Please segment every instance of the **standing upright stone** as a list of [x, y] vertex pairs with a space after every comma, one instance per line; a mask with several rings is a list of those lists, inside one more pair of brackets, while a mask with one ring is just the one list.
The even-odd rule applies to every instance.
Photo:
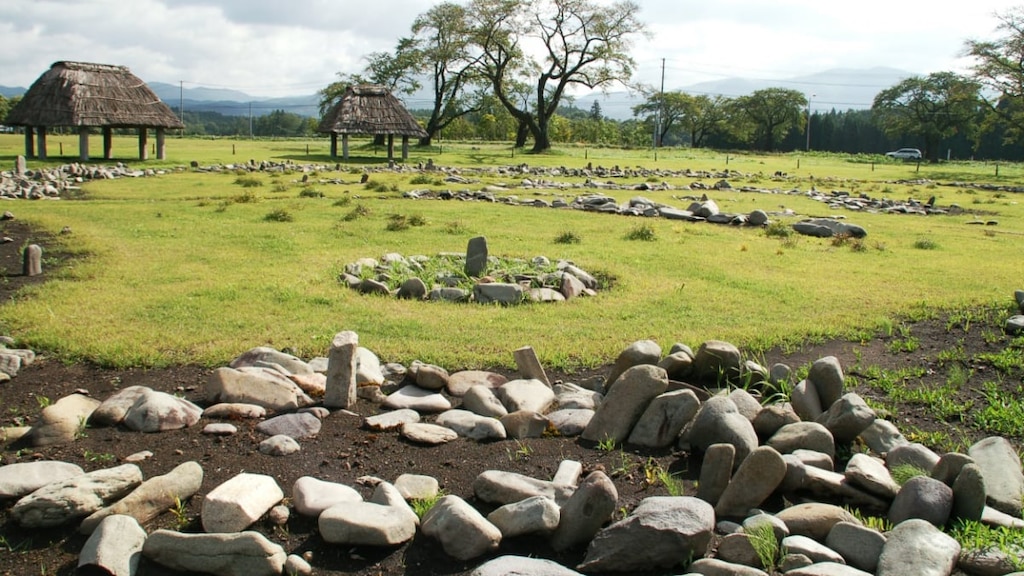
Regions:
[[15, 175], [19, 176], [23, 176], [26, 171], [26, 158], [22, 155], [18, 155], [16, 158], [14, 168]]
[[488, 250], [486, 237], [481, 236], [470, 239], [467, 248], [464, 271], [467, 276], [474, 277], [479, 277], [486, 271], [488, 258]]
[[23, 276], [37, 276], [42, 274], [42, 249], [39, 245], [31, 244], [24, 249], [23, 258]]
[[523, 377], [527, 379], [537, 379], [550, 387], [551, 384], [533, 348], [529, 346], [526, 346], [513, 351], [513, 355], [518, 370]]
[[352, 331], [343, 331], [334, 336], [328, 356], [328, 365], [324, 404], [327, 408], [347, 408], [355, 404], [357, 398], [356, 367], [356, 352], [358, 345], [358, 335]]

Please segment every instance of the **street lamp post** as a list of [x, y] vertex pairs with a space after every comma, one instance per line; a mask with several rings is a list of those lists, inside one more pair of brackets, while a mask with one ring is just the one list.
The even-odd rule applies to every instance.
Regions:
[[810, 136], [811, 114], [811, 101], [817, 94], [813, 94], [808, 98], [807, 109], [806, 139], [806, 151], [810, 151]]

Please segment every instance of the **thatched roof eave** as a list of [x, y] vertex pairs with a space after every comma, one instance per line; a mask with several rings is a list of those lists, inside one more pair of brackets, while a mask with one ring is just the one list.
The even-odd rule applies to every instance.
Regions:
[[426, 138], [428, 134], [395, 96], [383, 86], [375, 85], [359, 85], [350, 87], [342, 97], [324, 116], [317, 129], [321, 133], [329, 133], [353, 135], [395, 135], [419, 138]]

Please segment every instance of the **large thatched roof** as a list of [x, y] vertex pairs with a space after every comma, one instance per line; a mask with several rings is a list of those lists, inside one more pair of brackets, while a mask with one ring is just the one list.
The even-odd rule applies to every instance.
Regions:
[[62, 61], [56, 63], [33, 83], [21, 100], [7, 115], [5, 123], [9, 125], [59, 127], [107, 127], [184, 128], [183, 124], [168, 106], [141, 80], [123, 66]]
[[375, 135], [396, 135], [423, 138], [427, 136], [426, 132], [395, 96], [385, 87], [372, 84], [363, 84], [349, 87], [341, 99], [325, 115], [318, 127], [318, 132], [325, 133]]

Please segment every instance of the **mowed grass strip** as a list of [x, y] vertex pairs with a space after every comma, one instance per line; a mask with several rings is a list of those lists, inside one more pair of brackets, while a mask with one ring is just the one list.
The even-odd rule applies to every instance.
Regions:
[[[185, 362], [217, 366], [252, 346], [269, 345], [307, 357], [324, 354], [335, 332], [354, 329], [362, 343], [388, 360], [406, 362], [417, 359], [455, 369], [513, 364], [512, 349], [532, 345], [546, 366], [566, 370], [609, 363], [629, 342], [650, 337], [666, 348], [676, 341], [696, 346], [706, 339], [729, 340], [752, 351], [828, 337], [864, 335], [901, 314], [1006, 301], [1019, 284], [1019, 244], [1024, 228], [1024, 215], [1013, 194], [877, 179], [815, 180], [818, 190], [837, 189], [897, 198], [937, 196], [939, 205], [954, 203], [985, 214], [923, 217], [846, 212], [839, 214], [866, 228], [870, 235], [858, 244], [802, 237], [770, 238], [763, 230], [485, 203], [401, 199], [402, 190], [449, 187], [442, 183], [412, 184], [413, 174], [371, 174], [381, 193], [358, 184], [359, 164], [309, 178], [340, 179], [346, 184], [315, 183], [318, 194], [302, 194], [301, 174], [255, 175], [262, 186], [242, 187], [236, 173], [200, 174], [188, 171], [152, 178], [87, 183], [85, 200], [11, 204], [17, 218], [51, 234], [61, 249], [79, 255], [68, 267], [46, 271], [51, 281], [25, 290], [0, 308], [0, 327], [26, 345], [72, 360], [84, 359], [110, 366], [156, 366]], [[486, 235], [492, 254], [513, 258], [567, 258], [590, 271], [615, 278], [615, 286], [593, 298], [563, 304], [504, 307], [403, 301], [359, 295], [336, 281], [345, 263], [394, 251], [407, 255], [464, 251], [470, 236]], [[709, 191], [725, 212], [791, 209], [801, 216], [831, 215], [831, 208], [800, 195]], [[753, 168], [792, 161], [792, 157], [742, 157], [729, 164], [750, 164], [732, 184], [806, 191], [811, 180], [777, 181]], [[652, 200], [686, 208], [693, 178], [664, 177], [676, 190], [643, 192]], [[473, 166], [478, 149], [447, 147], [437, 164]], [[673, 161], [672, 168], [711, 168], [715, 153], [700, 151]], [[521, 198], [571, 198], [594, 189], [514, 191]], [[839, 157], [815, 157], [824, 173], [866, 168]], [[525, 159], [580, 167], [593, 160], [558, 154]], [[424, 220], [423, 225], [388, 231], [395, 214]], [[650, 151], [620, 152], [621, 166], [643, 164]], [[492, 176], [459, 189], [516, 182], [519, 178]], [[626, 239], [639, 224], [650, 228], [653, 242]], [[968, 226], [968, 220], [997, 219], [999, 226]], [[610, 193], [623, 203], [637, 193], [626, 190]], [[274, 143], [268, 141], [260, 159], [275, 158]], [[942, 170], [964, 170], [966, 181], [973, 167], [950, 164]], [[922, 237], [935, 242], [932, 250], [914, 248]], [[290, 222], [266, 218], [270, 213], [288, 214]], [[568, 230], [580, 242], [558, 242]], [[888, 171], [912, 171], [910, 166], [886, 165]], [[56, 235], [66, 225], [72, 234]]]

